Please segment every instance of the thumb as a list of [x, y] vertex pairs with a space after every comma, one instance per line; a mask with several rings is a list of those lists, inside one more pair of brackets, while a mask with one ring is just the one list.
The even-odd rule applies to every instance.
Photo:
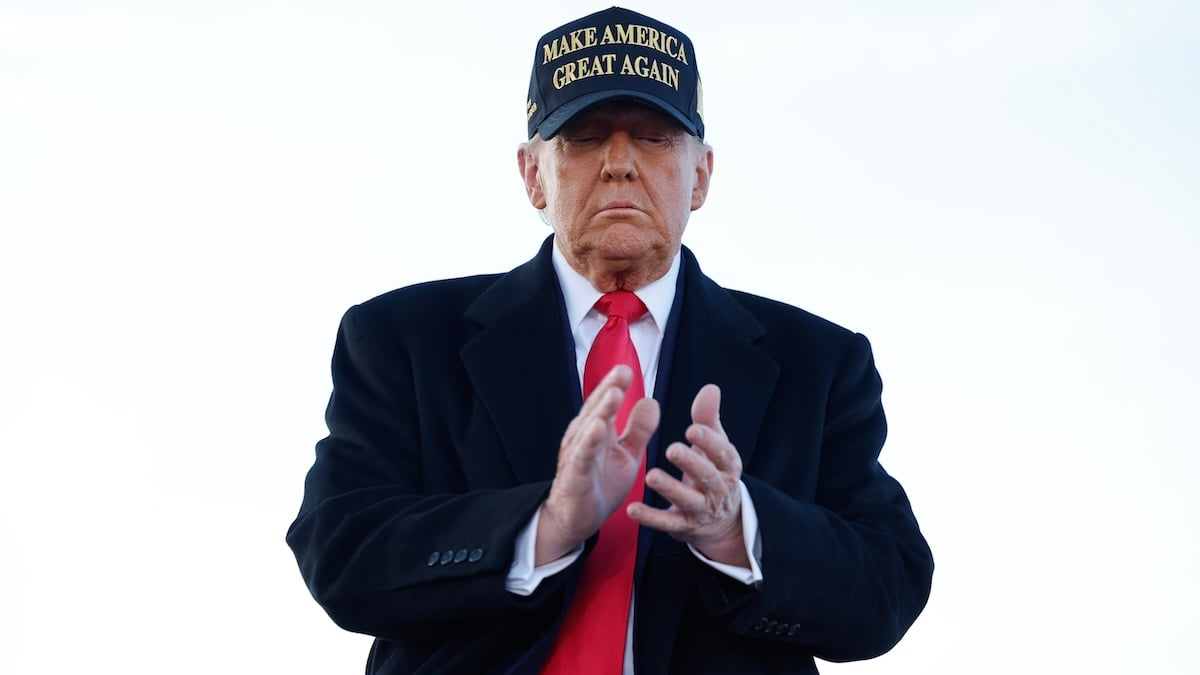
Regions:
[[710, 383], [701, 388], [694, 399], [691, 411], [693, 422], [713, 429], [723, 433], [719, 416], [721, 393], [718, 386]]

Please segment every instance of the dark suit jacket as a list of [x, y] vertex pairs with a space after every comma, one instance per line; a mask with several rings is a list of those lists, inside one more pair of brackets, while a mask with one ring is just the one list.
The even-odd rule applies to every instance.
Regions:
[[[504, 590], [516, 536], [548, 493], [562, 433], [578, 409], [580, 395], [573, 350], [547, 241], [536, 258], [509, 273], [428, 283], [394, 291], [350, 309], [342, 321], [332, 363], [334, 387], [327, 411], [328, 437], [319, 443], [299, 514], [287, 537], [313, 595], [340, 627], [376, 636], [368, 673], [535, 672], [578, 578], [580, 562], [546, 581], [528, 598]], [[701, 386], [712, 381], [722, 387], [722, 425], [744, 459], [744, 481], [760, 515], [762, 587], [747, 587], [709, 568], [667, 535], [643, 532], [636, 589], [635, 660], [639, 673], [816, 673], [812, 658], [847, 660], [873, 657], [892, 648], [928, 600], [933, 561], [900, 485], [876, 462], [886, 434], [879, 380], [866, 339], [792, 306], [721, 288], [702, 274], [693, 256], [685, 248], [681, 284], [664, 343], [657, 395], [663, 412], [656, 446], [683, 439], [692, 399]], [[655, 452], [650, 462], [679, 474]], [[662, 499], [648, 490], [647, 501], [661, 505]]]

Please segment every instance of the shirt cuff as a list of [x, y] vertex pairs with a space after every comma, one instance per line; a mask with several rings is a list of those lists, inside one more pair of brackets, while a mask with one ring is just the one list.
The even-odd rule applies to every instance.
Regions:
[[507, 591], [520, 596], [530, 596], [543, 580], [567, 568], [580, 556], [584, 549], [584, 545], [579, 545], [575, 550], [560, 558], [538, 567], [534, 566], [536, 555], [536, 536], [540, 513], [540, 507], [534, 513], [531, 519], [518, 535], [515, 542], [513, 560], [504, 585]]
[[761, 555], [761, 540], [757, 515], [752, 499], [744, 483], [739, 480], [739, 487], [741, 494], [741, 511], [743, 538], [751, 568], [745, 568], [718, 562], [707, 557], [690, 544], [688, 546], [692, 553], [701, 561], [716, 570], [747, 585], [760, 586], [763, 580], [763, 576], [759, 562]]

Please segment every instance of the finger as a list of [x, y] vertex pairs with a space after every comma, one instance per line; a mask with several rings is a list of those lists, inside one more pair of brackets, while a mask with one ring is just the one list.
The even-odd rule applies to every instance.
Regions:
[[643, 526], [666, 533], [678, 540], [689, 544], [711, 560], [746, 568], [751, 566], [740, 527], [740, 515], [735, 527], [729, 530], [728, 534], [715, 535], [704, 532], [682, 513], [673, 509], [656, 509], [638, 501], [626, 507], [626, 515]]
[[644, 449], [657, 428], [660, 420], [660, 409], [657, 401], [651, 398], [646, 398], [635, 403], [626, 422], [625, 428], [620, 440], [628, 447]]
[[584, 425], [590, 424], [594, 420], [599, 420], [615, 428], [615, 421], [625, 395], [623, 389], [614, 385], [603, 387], [598, 386], [580, 411], [576, 418]]
[[633, 371], [629, 366], [618, 364], [609, 371], [601, 381], [597, 387], [619, 387], [623, 393], [632, 384], [633, 376]]
[[719, 386], [710, 383], [701, 388], [694, 399], [691, 411], [693, 422], [712, 428], [719, 433], [724, 433], [720, 423], [719, 412], [721, 397]]
[[705, 495], [681, 481], [661, 470], [656, 468], [646, 474], [646, 484], [673, 505], [683, 512], [692, 513], [702, 513], [708, 511], [708, 502]]
[[560, 448], [560, 454], [575, 446], [580, 442], [583, 435], [590, 431], [595, 421], [614, 423], [616, 414], [623, 394], [617, 393], [611, 390], [595, 392], [584, 405], [576, 417], [572, 419], [564, 433]]
[[700, 424], [694, 424], [685, 431], [685, 437], [696, 451], [703, 453], [719, 471], [725, 472], [736, 476], [740, 476], [742, 468], [741, 458], [736, 448], [722, 432], [715, 431], [711, 428]]
[[617, 364], [606, 374], [605, 378], [614, 377], [627, 381], [626, 385], [632, 382], [633, 372], [632, 368], [630, 366], [622, 364]]
[[721, 489], [727, 479], [704, 452], [681, 443], [674, 443], [666, 450], [666, 457], [683, 472], [685, 479], [689, 479], [695, 489], [702, 493], [713, 493]]
[[590, 472], [598, 460], [599, 455], [604, 446], [603, 440], [608, 431], [607, 426], [601, 419], [593, 419], [583, 423], [574, 439], [564, 449], [560, 456], [559, 471], [568, 470], [580, 475]]
[[621, 398], [632, 382], [632, 371], [628, 366], [618, 365], [608, 372], [596, 386], [584, 402], [579, 414], [581, 416], [592, 414], [595, 408], [606, 403], [605, 399], [614, 389], [620, 392]]
[[679, 537], [691, 529], [691, 523], [683, 515], [676, 511], [651, 507], [641, 502], [635, 502], [628, 505], [626, 509], [626, 514], [641, 525]]

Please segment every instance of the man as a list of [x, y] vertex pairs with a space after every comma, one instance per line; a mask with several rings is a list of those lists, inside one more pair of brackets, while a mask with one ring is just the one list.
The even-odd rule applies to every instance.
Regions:
[[705, 202], [714, 156], [703, 140], [701, 93], [692, 42], [679, 31], [648, 17], [614, 7], [552, 30], [538, 43], [527, 106], [530, 141], [518, 150], [518, 165], [530, 200], [555, 231], [532, 261], [506, 274], [435, 282], [397, 290], [351, 309], [344, 317], [333, 357], [334, 388], [326, 415], [330, 435], [319, 443], [299, 516], [287, 535], [312, 594], [340, 626], [376, 636], [367, 669], [371, 673], [816, 673], [813, 657], [844, 660], [871, 658], [892, 648], [925, 606], [933, 563], [902, 489], [876, 462], [886, 432], [878, 379], [866, 339], [793, 307], [718, 287], [680, 242], [689, 214]]

